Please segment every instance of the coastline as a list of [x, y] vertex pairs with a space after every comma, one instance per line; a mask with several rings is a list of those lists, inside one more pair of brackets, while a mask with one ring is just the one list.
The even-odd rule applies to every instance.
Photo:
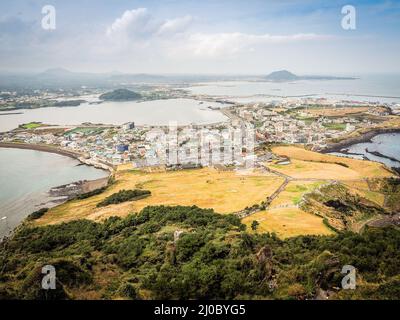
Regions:
[[[114, 173], [114, 167], [109, 165], [107, 167], [105, 164], [101, 166], [95, 163], [85, 160], [82, 154], [80, 153], [46, 145], [39, 145], [24, 143], [0, 142], [0, 148], [23, 149], [57, 154], [80, 161], [80, 165], [85, 165], [94, 167], [99, 170], [108, 171], [108, 172], [104, 177], [91, 180], [81, 180], [63, 185], [51, 187], [47, 192], [48, 196], [46, 202], [41, 203], [37, 208], [51, 208], [62, 204], [68, 201], [77, 195], [92, 192], [93, 190], [108, 186], [111, 178]], [[6, 238], [11, 236], [17, 229], [27, 221], [27, 216], [14, 226], [6, 230], [4, 234], [0, 234], [0, 243]]]
[[400, 128], [380, 128], [376, 129], [373, 129], [364, 133], [363, 133], [356, 137], [346, 138], [340, 141], [329, 144], [324, 148], [316, 151], [318, 152], [325, 153], [338, 152], [342, 152], [342, 149], [346, 148], [352, 145], [360, 143], [371, 142], [371, 139], [380, 134], [393, 133], [400, 133]]
[[83, 156], [83, 155], [77, 152], [75, 152], [67, 150], [63, 150], [59, 148], [46, 145], [30, 144], [26, 143], [12, 142], [0, 142], [0, 148], [6, 148], [25, 149], [39, 151], [57, 154], [69, 157], [75, 159], [79, 160], [79, 158]]
[[74, 151], [62, 149], [58, 147], [41, 144], [34, 144], [15, 142], [0, 142], [0, 148], [6, 148], [25, 149], [38, 151], [52, 153], [61, 155], [69, 157], [78, 160], [82, 164], [95, 167], [95, 168], [107, 171], [109, 171], [109, 176], [111, 176], [115, 170], [115, 166], [101, 162], [89, 161], [85, 159], [85, 155], [81, 153]]

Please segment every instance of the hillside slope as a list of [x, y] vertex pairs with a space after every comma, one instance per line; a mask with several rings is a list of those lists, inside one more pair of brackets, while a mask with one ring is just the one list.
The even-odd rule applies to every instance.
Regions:
[[[216, 214], [212, 211], [191, 207], [146, 207], [137, 215], [131, 215], [125, 218], [111, 218], [102, 223], [85, 220], [80, 220], [56, 225], [32, 228], [28, 225], [22, 226], [13, 238], [0, 245], [0, 263], [3, 267], [0, 274], [0, 299], [206, 299], [312, 299], [317, 297], [321, 291], [333, 298], [366, 299], [400, 299], [400, 279], [398, 266], [400, 262], [400, 230], [393, 228], [375, 229], [367, 228], [362, 234], [342, 233], [336, 236], [301, 236], [281, 241], [273, 234], [248, 234], [236, 216]], [[357, 290], [339, 290], [342, 276], [340, 270], [345, 263], [357, 267]], [[41, 289], [41, 267], [50, 264], [56, 268], [57, 276], [56, 290], [45, 291]], [[175, 231], [181, 231], [180, 237], [174, 237]]]

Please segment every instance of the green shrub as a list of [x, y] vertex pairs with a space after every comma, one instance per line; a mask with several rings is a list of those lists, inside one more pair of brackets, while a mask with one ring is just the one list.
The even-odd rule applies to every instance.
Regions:
[[142, 199], [151, 195], [151, 192], [147, 190], [136, 189], [134, 190], [122, 190], [107, 197], [101, 202], [97, 204], [97, 207], [102, 207], [107, 206], [112, 204], [116, 204], [128, 201], [132, 201]]
[[75, 199], [80, 200], [88, 198], [93, 196], [98, 195], [104, 192], [107, 188], [108, 187], [102, 187], [86, 193], [81, 194], [76, 196]]
[[43, 208], [41, 209], [36, 211], [30, 214], [27, 218], [27, 220], [33, 220], [41, 218], [49, 209], [47, 208]]

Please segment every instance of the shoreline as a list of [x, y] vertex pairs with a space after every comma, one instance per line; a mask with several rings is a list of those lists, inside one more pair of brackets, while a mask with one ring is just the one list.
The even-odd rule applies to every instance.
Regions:
[[83, 155], [77, 152], [75, 152], [67, 150], [63, 150], [59, 148], [46, 145], [31, 144], [27, 143], [11, 142], [0, 142], [0, 148], [5, 148], [24, 149], [52, 153], [61, 155], [69, 157], [75, 159], [79, 160], [79, 158], [83, 156]]
[[85, 161], [84, 154], [77, 152], [69, 150], [62, 149], [58, 147], [48, 145], [38, 144], [34, 144], [14, 142], [0, 142], [0, 148], [7, 148], [22, 149], [38, 151], [57, 154], [71, 158], [77, 160], [84, 165], [92, 166], [100, 170], [108, 171], [110, 176], [112, 175], [115, 169], [114, 165], [103, 163], [104, 162], [98, 163], [90, 161]]
[[342, 152], [342, 149], [349, 147], [356, 144], [361, 143], [372, 142], [372, 138], [376, 136], [381, 134], [394, 133], [400, 133], [400, 128], [381, 128], [377, 129], [373, 129], [362, 134], [356, 137], [346, 138], [341, 141], [329, 144], [326, 147], [315, 151], [323, 153]]
[[[85, 165], [94, 167], [99, 170], [108, 171], [105, 177], [89, 180], [81, 180], [63, 185], [51, 187], [47, 192], [47, 201], [37, 205], [38, 208], [42, 208], [46, 207], [51, 208], [62, 204], [70, 200], [74, 195], [90, 192], [96, 189], [104, 187], [108, 185], [110, 180], [114, 173], [114, 167], [106, 165], [102, 167], [93, 163], [85, 162], [81, 153], [62, 149], [46, 145], [37, 145], [25, 143], [0, 142], [0, 148], [23, 149], [56, 154], [74, 159], [79, 161], [79, 165]], [[14, 227], [9, 228], [4, 234], [0, 234], [0, 243], [6, 238], [11, 237], [16, 230], [27, 221], [27, 215]]]

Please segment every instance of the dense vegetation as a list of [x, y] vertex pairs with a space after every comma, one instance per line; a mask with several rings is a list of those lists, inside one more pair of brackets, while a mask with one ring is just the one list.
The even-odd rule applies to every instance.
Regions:
[[97, 207], [102, 207], [107, 206], [112, 204], [116, 204], [128, 201], [132, 201], [142, 199], [151, 195], [151, 192], [147, 190], [136, 189], [132, 190], [125, 190], [123, 189], [118, 192], [111, 195], [105, 198], [104, 200], [97, 204]]
[[385, 204], [394, 211], [400, 211], [400, 179], [398, 178], [391, 178], [383, 180], [383, 185], [381, 189], [384, 194], [385, 194], [386, 198], [386, 202]]
[[[314, 298], [322, 292], [328, 292], [335, 298], [400, 299], [400, 230], [393, 228], [378, 229], [366, 228], [362, 234], [346, 232], [333, 236], [304, 236], [281, 240], [273, 234], [247, 233], [244, 226], [236, 216], [216, 214], [212, 211], [193, 207], [160, 207], [146, 207], [138, 214], [123, 218], [113, 217], [101, 223], [83, 220], [41, 227], [33, 227], [28, 224], [19, 229], [15, 236], [0, 246], [0, 298], [47, 299], [89, 298], [94, 299], [126, 298], [131, 299], [212, 299], [257, 298], [298, 299]], [[57, 273], [57, 290], [41, 290], [41, 268], [46, 264], [54, 265]], [[346, 263], [357, 267], [357, 290], [341, 290], [342, 268]], [[182, 231], [178, 239], [174, 238], [174, 231]]]
[[86, 199], [93, 196], [98, 195], [104, 192], [107, 188], [107, 186], [106, 186], [84, 193], [80, 194], [75, 197], [75, 199], [79, 200]]
[[79, 106], [81, 104], [87, 102], [84, 100], [78, 99], [76, 100], [72, 100], [56, 101], [52, 101], [53, 106], [58, 107], [70, 107]]
[[128, 101], [137, 100], [141, 99], [141, 95], [137, 93], [130, 90], [124, 89], [116, 89], [116, 90], [102, 94], [99, 98], [102, 100], [115, 101]]
[[35, 220], [41, 218], [48, 210], [48, 208], [42, 208], [30, 214], [27, 218], [27, 220]]
[[355, 223], [362, 221], [377, 215], [386, 215], [391, 213], [386, 209], [367, 199], [351, 192], [344, 184], [334, 183], [322, 187], [314, 192], [306, 195], [301, 205], [302, 209], [311, 213], [323, 217], [326, 224], [334, 230], [350, 230]]

